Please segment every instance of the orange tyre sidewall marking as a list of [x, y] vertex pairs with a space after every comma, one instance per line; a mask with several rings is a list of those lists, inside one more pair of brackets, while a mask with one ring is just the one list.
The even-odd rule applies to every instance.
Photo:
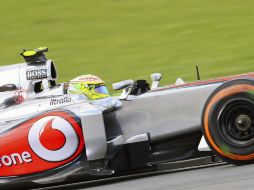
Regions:
[[249, 85], [245, 84], [239, 84], [241, 85], [237, 85], [224, 89], [216, 94], [210, 101], [205, 111], [204, 120], [204, 131], [206, 135], [207, 139], [212, 147], [220, 154], [225, 157], [230, 158], [236, 160], [249, 160], [254, 158], [254, 153], [247, 155], [237, 155], [230, 153], [226, 153], [218, 147], [211, 136], [209, 129], [209, 113], [213, 105], [220, 100], [225, 97], [233, 95], [237, 93], [244, 92], [246, 92], [254, 90], [254, 86]]

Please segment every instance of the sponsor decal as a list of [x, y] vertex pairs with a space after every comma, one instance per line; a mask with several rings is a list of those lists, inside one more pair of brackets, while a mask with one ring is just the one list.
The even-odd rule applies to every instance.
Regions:
[[77, 79], [80, 81], [97, 81], [100, 79], [98, 77], [94, 76], [87, 76], [85, 77], [81, 77]]
[[72, 99], [69, 97], [63, 97], [65, 98], [55, 99], [51, 99], [50, 101], [50, 105], [57, 105], [67, 103], [71, 103]]
[[79, 157], [84, 149], [84, 140], [82, 130], [79, 123], [72, 114], [65, 112], [48, 112], [50, 113], [43, 114], [27, 121], [0, 135], [0, 177], [15, 176], [20, 176], [41, 172], [64, 166]]
[[19, 104], [28, 99], [28, 92], [27, 94], [26, 90], [22, 89], [18, 90], [17, 90], [14, 95], [15, 99], [15, 101], [18, 105]]
[[26, 72], [26, 76], [27, 80], [31, 80], [40, 79], [47, 78], [47, 69], [35, 69], [33, 70], [27, 70]]
[[29, 132], [28, 138], [29, 144], [33, 151], [41, 158], [47, 161], [56, 162], [63, 161], [72, 156], [76, 151], [78, 147], [79, 141], [78, 137], [74, 129], [69, 122], [62, 118], [57, 116], [47, 116], [35, 122]]
[[32, 162], [32, 160], [31, 156], [29, 152], [23, 152], [22, 154], [16, 153], [14, 153], [10, 155], [5, 155], [1, 156], [0, 161], [0, 167], [6, 166], [10, 166], [19, 164], [28, 163]]
[[88, 74], [89, 75], [83, 75], [71, 80], [70, 82], [72, 83], [79, 82], [93, 82], [104, 83], [104, 81], [98, 77], [97, 76]]

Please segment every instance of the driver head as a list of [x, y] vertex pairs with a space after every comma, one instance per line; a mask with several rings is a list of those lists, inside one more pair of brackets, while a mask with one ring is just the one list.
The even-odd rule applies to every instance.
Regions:
[[70, 80], [69, 92], [75, 94], [83, 94], [87, 96], [90, 100], [95, 100], [103, 98], [109, 97], [109, 93], [104, 81], [98, 77], [94, 75], [89, 74], [87, 75], [82, 75]]

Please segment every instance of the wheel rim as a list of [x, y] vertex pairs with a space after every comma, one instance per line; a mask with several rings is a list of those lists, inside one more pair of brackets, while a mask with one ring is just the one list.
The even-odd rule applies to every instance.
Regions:
[[218, 124], [219, 124], [222, 135], [224, 136], [228, 143], [232, 144], [233, 142], [235, 145], [242, 146], [247, 146], [252, 143], [254, 143], [254, 106], [253, 102], [247, 99], [235, 99], [230, 101], [223, 105], [223, 107], [218, 117]]

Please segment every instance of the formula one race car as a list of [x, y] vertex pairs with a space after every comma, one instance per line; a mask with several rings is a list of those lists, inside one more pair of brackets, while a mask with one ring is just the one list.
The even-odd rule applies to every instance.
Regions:
[[0, 164], [0, 184], [4, 185], [16, 182], [31, 182], [35, 184], [51, 184], [65, 181], [70, 176], [78, 172], [100, 177], [119, 174], [124, 171], [131, 171], [141, 168], [151, 167], [165, 162], [183, 160], [201, 156], [200, 150], [210, 150], [224, 160], [234, 164], [248, 164], [254, 162], [254, 73], [240, 75], [226, 78], [188, 83], [178, 79], [177, 84], [164, 87], [158, 87], [161, 74], [153, 74], [151, 89], [146, 81], [140, 80], [134, 82], [130, 80], [120, 82], [113, 85], [114, 90], [124, 90], [120, 96], [103, 98], [95, 101], [89, 101], [83, 94], [68, 94], [65, 83], [57, 84], [57, 72], [54, 62], [46, 58], [45, 53], [48, 48], [39, 48], [34, 50], [23, 51], [22, 55], [25, 59], [25, 63], [0, 67], [0, 74]]

